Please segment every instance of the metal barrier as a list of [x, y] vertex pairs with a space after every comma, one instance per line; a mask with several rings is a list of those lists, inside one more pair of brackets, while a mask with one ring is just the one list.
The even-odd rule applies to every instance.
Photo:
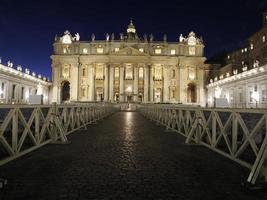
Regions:
[[253, 184], [267, 181], [267, 110], [263, 109], [208, 109], [197, 107], [187, 107], [164, 105], [147, 105], [138, 106], [138, 110], [146, 117], [151, 120], [163, 125], [168, 129], [170, 129], [179, 133], [186, 137], [186, 143], [192, 142], [203, 145], [224, 156], [248, 168], [251, 171], [246, 181], [250, 184]]
[[66, 136], [74, 131], [84, 127], [89, 124], [94, 123], [113, 113], [115, 110], [114, 105], [101, 103], [101, 104], [93, 103], [95, 104], [66, 104], [58, 105], [54, 104], [47, 106], [40, 105], [36, 106], [30, 105], [0, 105], [0, 165], [4, 164], [49, 143], [59, 143], [57, 142], [68, 143]]

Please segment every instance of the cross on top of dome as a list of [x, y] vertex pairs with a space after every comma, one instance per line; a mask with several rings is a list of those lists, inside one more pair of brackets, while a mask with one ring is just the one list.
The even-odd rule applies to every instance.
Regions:
[[132, 18], [130, 21], [130, 25], [129, 23], [127, 30], [127, 33], [136, 33], [136, 31], [135, 27], [133, 23], [133, 22]]

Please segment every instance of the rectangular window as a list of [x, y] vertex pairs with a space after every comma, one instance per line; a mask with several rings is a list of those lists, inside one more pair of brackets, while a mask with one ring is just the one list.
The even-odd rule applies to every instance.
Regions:
[[143, 68], [139, 68], [139, 79], [143, 79], [143, 72], [144, 74]]
[[261, 93], [262, 97], [261, 99], [263, 103], [264, 102], [266, 101], [266, 89], [262, 89], [262, 95]]
[[239, 102], [242, 103], [243, 101], [243, 93], [241, 91], [239, 94]]
[[115, 78], [119, 78], [119, 67], [116, 67], [115, 70]]
[[21, 99], [24, 99], [24, 87], [22, 87], [21, 90]]
[[158, 48], [156, 49], [155, 50], [155, 54], [161, 54], [162, 53], [162, 49]]
[[37, 94], [37, 89], [35, 89], [35, 94]]
[[162, 68], [160, 66], [156, 66], [155, 69], [155, 78], [154, 76], [155, 80], [162, 80]]
[[253, 100], [253, 91], [250, 91], [249, 94], [249, 102], [251, 102], [252, 104]]
[[16, 85], [12, 85], [12, 99], [16, 98], [15, 97], [15, 93]]
[[171, 55], [175, 55], [176, 54], [176, 50], [175, 49], [171, 49]]
[[144, 49], [143, 48], [139, 48], [140, 53], [141, 52], [144, 52]]
[[102, 47], [98, 47], [97, 50], [98, 55], [99, 54], [103, 54], [104, 50]]
[[83, 48], [83, 53], [85, 54], [89, 53], [88, 52], [87, 48]]
[[2, 81], [1, 88], [0, 95], [1, 93], [0, 97], [3, 98], [5, 97], [5, 82], [4, 84]]
[[189, 47], [189, 55], [195, 55], [196, 54], [195, 47]]
[[173, 69], [172, 72], [172, 78], [175, 78], [175, 69]]
[[104, 75], [104, 69], [102, 65], [98, 65], [96, 68], [96, 79], [100, 79], [100, 80], [104, 79], [103, 73]]
[[266, 39], [266, 38], [265, 34], [262, 38], [263, 43], [265, 43]]
[[84, 67], [82, 70], [82, 76], [86, 76], [86, 69]]
[[117, 46], [117, 48], [115, 48], [115, 52], [119, 51], [120, 50]]
[[133, 79], [133, 70], [132, 66], [127, 66], [126, 68], [125, 79], [128, 79], [129, 80]]

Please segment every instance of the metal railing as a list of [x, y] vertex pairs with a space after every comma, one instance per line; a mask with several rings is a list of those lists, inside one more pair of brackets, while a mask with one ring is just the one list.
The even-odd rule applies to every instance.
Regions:
[[69, 143], [66, 136], [74, 131], [93, 123], [113, 113], [116, 108], [111, 104], [95, 103], [93, 104], [66, 104], [58, 105], [54, 104], [45, 106], [41, 105], [36, 106], [30, 105], [0, 105], [0, 166], [21, 156], [45, 145], [49, 143]]
[[186, 143], [192, 142], [203, 145], [249, 169], [250, 173], [247, 179], [248, 184], [253, 184], [267, 181], [267, 110], [263, 109], [209, 109], [197, 107], [185, 107], [165, 105], [141, 105], [138, 109], [144, 116], [151, 120], [163, 125], [168, 129], [175, 131], [186, 137]]

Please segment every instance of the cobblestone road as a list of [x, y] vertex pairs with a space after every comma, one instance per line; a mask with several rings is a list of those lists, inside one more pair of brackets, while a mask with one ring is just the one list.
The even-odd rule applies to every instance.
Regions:
[[203, 147], [184, 144], [184, 138], [175, 133], [164, 133], [164, 127], [158, 126], [147, 120], [139, 114], [134, 112], [120, 112], [113, 115], [96, 125], [90, 125], [87, 130], [79, 130], [68, 137], [72, 143], [68, 145], [48, 145], [38, 150], [12, 162], [0, 168], [0, 176], [8, 179], [8, 186], [0, 191], [0, 200], [15, 199], [72, 199], [141, 199], [225, 199], [265, 199], [267, 195], [264, 191], [251, 192], [243, 190], [240, 184], [241, 178], [247, 175], [247, 170], [217, 154]]

